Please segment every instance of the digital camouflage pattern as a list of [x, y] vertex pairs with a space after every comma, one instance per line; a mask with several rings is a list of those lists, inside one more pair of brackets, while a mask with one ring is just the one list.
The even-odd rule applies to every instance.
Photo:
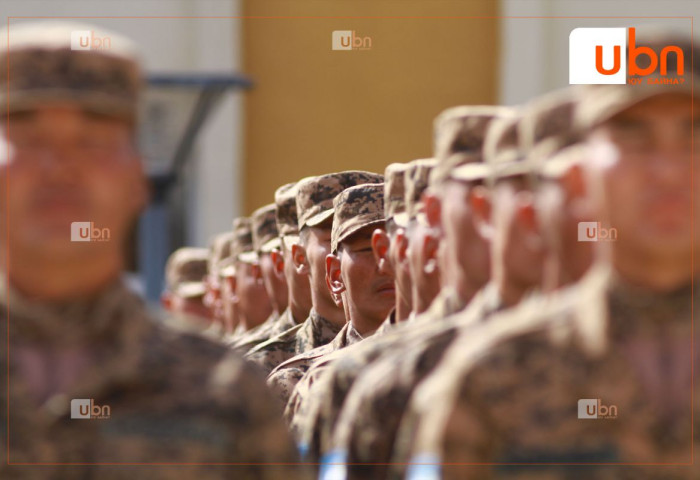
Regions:
[[[2, 311], [10, 314], [2, 322], [3, 336], [9, 335], [9, 357], [5, 341], [0, 359], [3, 370], [9, 372], [9, 419], [5, 382], [1, 399], [0, 424], [9, 425], [9, 446], [5, 434], [0, 441], [3, 450], [9, 449], [10, 461], [14, 463], [87, 463], [92, 465], [52, 465], [37, 467], [1, 464], [1, 478], [164, 478], [182, 478], [183, 470], [199, 478], [279, 478], [282, 471], [257, 465], [217, 467], [204, 465], [161, 467], [129, 467], [129, 471], [96, 463], [242, 463], [295, 462], [296, 452], [282, 421], [275, 400], [271, 397], [257, 371], [222, 347], [200, 337], [164, 329], [151, 320], [142, 301], [117, 281], [92, 298], [59, 304], [42, 304], [29, 301], [2, 283], [0, 293]], [[109, 418], [93, 419], [70, 419], [70, 399], [92, 399], [94, 405], [110, 407]], [[304, 474], [301, 469], [284, 469], [284, 477]]]
[[270, 374], [267, 378], [267, 385], [273, 392], [286, 405], [294, 388], [298, 382], [309, 369], [313, 363], [321, 359], [332, 352], [337, 351], [364, 339], [349, 321], [347, 322], [336, 336], [331, 342], [303, 353], [295, 356], [277, 366]]
[[276, 205], [273, 203], [260, 208], [254, 211], [251, 215], [251, 225], [253, 245], [254, 249], [259, 252], [269, 252], [280, 247], [280, 241], [276, 221]]
[[[398, 444], [395, 459], [406, 458], [410, 448], [414, 460], [430, 458], [442, 462], [527, 463], [660, 463], [677, 465], [661, 467], [605, 466], [469, 466], [444, 468], [439, 472], [443, 478], [463, 478], [468, 475], [483, 478], [573, 478], [577, 475], [600, 479], [625, 478], [696, 478], [696, 473], [689, 464], [692, 453], [691, 439], [698, 440], [698, 400], [697, 373], [700, 357], [692, 353], [692, 305], [698, 298], [689, 285], [661, 295], [624, 284], [620, 279], [594, 270], [581, 282], [553, 299], [539, 297], [506, 314], [461, 340], [446, 354], [442, 367], [414, 394], [410, 411], [401, 428], [402, 438], [414, 440], [412, 448]], [[579, 419], [579, 400], [593, 399], [599, 419]], [[613, 418], [600, 418], [607, 413], [598, 406], [615, 407]]]
[[186, 298], [200, 296], [204, 294], [206, 290], [204, 280], [208, 272], [208, 268], [209, 250], [205, 248], [182, 247], [171, 254], [166, 264], [166, 288], [176, 295]]
[[[403, 341], [373, 362], [355, 381], [353, 387], [348, 393], [339, 417], [333, 440], [333, 451], [343, 453], [349, 464], [347, 470], [349, 478], [384, 478], [387, 472], [386, 463], [391, 460], [392, 450], [403, 413], [416, 386], [437, 367], [445, 351], [457, 338], [461, 330], [471, 328], [474, 324], [486, 322], [489, 317], [501, 307], [496, 286], [491, 284], [479, 291], [457, 318], [449, 317], [436, 322], [426, 323], [405, 335]], [[360, 463], [374, 465], [355, 465]]]
[[307, 453], [309, 461], [318, 461], [322, 454], [333, 450], [332, 436], [337, 426], [337, 421], [345, 399], [358, 376], [375, 360], [392, 348], [397, 348], [406, 337], [424, 326], [428, 325], [464, 308], [464, 304], [450, 288], [442, 290], [427, 311], [411, 320], [396, 324], [393, 329], [385, 325], [383, 335], [374, 335], [361, 342], [329, 355], [320, 360], [312, 366], [296, 389], [301, 398], [293, 401], [297, 412], [288, 412], [284, 415], [291, 420], [291, 428], [298, 442]]
[[26, 111], [51, 102], [70, 102], [92, 112], [121, 118], [133, 124], [136, 120], [139, 101], [143, 85], [142, 73], [138, 63], [135, 43], [114, 32], [99, 28], [99, 35], [110, 37], [110, 48], [107, 52], [103, 50], [71, 51], [71, 35], [73, 31], [89, 30], [95, 28], [84, 24], [52, 21], [15, 24], [3, 29], [0, 42], [0, 105], [4, 111]]
[[296, 325], [290, 329], [258, 345], [247, 353], [244, 358], [258, 365], [267, 375], [279, 364], [297, 355], [326, 344], [333, 340], [342, 327], [334, 324], [319, 315], [313, 308], [308, 317], [303, 323]]
[[279, 236], [296, 235], [299, 233], [296, 203], [297, 188], [298, 182], [283, 185], [276, 190], [274, 195], [276, 208], [276, 223]]
[[221, 271], [231, 254], [231, 243], [233, 239], [233, 232], [226, 232], [213, 236], [209, 248], [210, 252], [208, 268], [208, 272], [213, 275], [221, 275]]
[[[284, 332], [298, 324], [291, 315], [291, 311], [288, 307], [283, 313], [270, 322], [266, 321], [263, 325], [243, 335], [239, 338], [234, 340], [229, 346], [240, 353], [244, 354], [257, 345]], [[272, 316], [276, 315], [273, 311]]]
[[298, 218], [298, 225], [299, 231], [305, 226], [314, 226], [319, 225], [333, 216], [333, 200], [340, 193], [350, 187], [361, 184], [383, 183], [383, 176], [375, 173], [360, 171], [344, 171], [346, 172], [333, 173], [301, 180], [297, 185], [296, 205]]
[[[428, 186], [428, 181], [432, 168], [437, 164], [437, 160], [433, 159], [419, 159], [410, 162], [409, 168], [405, 174], [405, 211], [406, 220], [400, 221], [401, 224], [407, 224], [409, 220], [416, 219], [424, 223], [427, 223], [424, 217], [423, 209], [424, 203], [421, 196]], [[398, 217], [403, 216], [400, 213]]]
[[250, 218], [246, 217], [239, 217], [233, 220], [232, 230], [233, 234], [231, 241], [230, 256], [234, 261], [252, 262], [257, 260], [257, 254], [253, 242], [252, 223]]
[[379, 225], [384, 223], [384, 183], [379, 183], [358, 185], [348, 188], [336, 196], [333, 202], [334, 213], [331, 234], [331, 251], [336, 254], [340, 243], [360, 230], [371, 225]]
[[437, 188], [446, 180], [451, 177], [456, 167], [469, 163], [483, 163], [482, 155], [483, 145], [489, 126], [494, 119], [513, 115], [513, 110], [507, 107], [485, 106], [461, 106], [447, 109], [440, 114], [434, 121], [434, 157], [438, 162], [430, 173], [429, 183]]
[[395, 223], [405, 227], [407, 223], [406, 208], [406, 199], [405, 192], [411, 165], [402, 163], [393, 163], [386, 167], [384, 174], [385, 183], [384, 196], [384, 200], [385, 210], [384, 215], [387, 220], [392, 219]]

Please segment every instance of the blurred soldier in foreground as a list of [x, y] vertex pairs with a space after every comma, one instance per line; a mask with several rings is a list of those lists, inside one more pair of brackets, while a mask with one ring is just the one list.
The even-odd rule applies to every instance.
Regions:
[[[120, 279], [128, 230], [147, 201], [145, 180], [134, 142], [141, 75], [132, 44], [116, 34], [94, 29], [112, 40], [110, 50], [72, 51], [70, 33], [95, 27], [60, 23], [13, 24], [1, 37], [11, 42], [2, 52], [0, 103], [9, 114], [9, 124], [3, 124], [0, 210], [3, 216], [1, 241], [12, 263], [4, 256], [0, 300], [8, 317], [0, 325], [8, 342], [2, 342], [1, 369], [10, 374], [0, 397], [0, 423], [8, 427], [0, 442], [11, 463], [45, 463], [41, 466], [1, 464], [1, 478], [252, 478], [279, 478], [280, 470], [251, 465], [222, 467], [204, 466], [119, 467], [121, 463], [289, 462], [295, 459], [294, 449], [262, 380], [248, 364], [228, 354], [226, 349], [202, 338], [165, 329], [151, 320], [142, 301], [128, 290]], [[284, 478], [300, 472], [287, 467]]]
[[698, 125], [698, 104], [692, 100], [692, 83], [691, 39], [670, 35], [655, 39], [637, 36], [637, 43], [657, 53], [668, 44], [678, 51], [666, 57], [669, 76], [684, 74], [684, 82], [676, 86], [657, 73], [639, 78], [640, 83], [587, 87], [577, 116], [586, 132], [586, 148], [565, 170], [567, 191], [581, 199], [579, 208], [588, 208], [595, 225], [579, 226], [579, 238], [595, 237], [595, 265], [578, 284], [550, 298], [536, 298], [478, 330], [448, 353], [439, 372], [417, 392], [413, 402], [424, 415], [417, 428], [404, 434], [415, 436], [413, 461], [473, 463], [467, 467], [413, 468], [411, 478], [463, 478], [467, 475], [482, 478], [570, 478], [577, 474], [592, 478], [697, 478], [692, 459], [698, 452], [698, 400], [698, 357], [693, 352], [692, 304], [698, 300], [691, 278], [700, 268], [692, 250], [698, 246], [698, 222], [692, 220], [700, 204], [693, 182], [697, 182], [697, 169], [693, 169], [693, 127]]
[[331, 251], [331, 230], [333, 219], [333, 200], [337, 194], [352, 186], [365, 183], [380, 183], [384, 180], [381, 175], [359, 171], [346, 171], [306, 179], [298, 183], [296, 200], [299, 231], [299, 244], [292, 244], [292, 260], [297, 271], [308, 276], [310, 283], [312, 303], [313, 307], [306, 321], [252, 349], [245, 357], [262, 367], [268, 373], [281, 363], [296, 355], [328, 343], [337, 335], [346, 322], [343, 308], [335, 303], [326, 283], [326, 257]]
[[371, 244], [376, 230], [382, 230], [385, 222], [383, 202], [384, 184], [365, 184], [348, 188], [335, 197], [333, 205], [334, 213], [331, 240], [331, 253], [326, 258], [326, 282], [336, 304], [344, 308], [347, 321], [335, 338], [329, 343], [300, 354], [282, 363], [273, 370], [266, 382], [286, 404], [295, 385], [313, 363], [324, 356], [360, 341], [372, 335], [380, 326], [394, 307], [395, 301], [394, 277], [376, 263]]

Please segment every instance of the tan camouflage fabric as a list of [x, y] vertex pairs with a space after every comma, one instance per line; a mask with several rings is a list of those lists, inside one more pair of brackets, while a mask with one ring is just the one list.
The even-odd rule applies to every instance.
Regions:
[[209, 250], [205, 248], [183, 247], [172, 253], [166, 264], [166, 286], [168, 290], [175, 294], [185, 298], [199, 296], [204, 294], [206, 289], [204, 283], [204, 279], [208, 272], [208, 266]]
[[387, 220], [391, 219], [398, 224], [402, 226], [406, 226], [406, 194], [405, 196], [406, 185], [409, 180], [408, 176], [411, 171], [411, 165], [406, 163], [392, 163], [386, 167], [384, 174], [385, 183], [384, 200], [385, 210], [384, 215]]
[[278, 335], [258, 345], [247, 353], [244, 358], [260, 367], [267, 375], [277, 366], [283, 362], [297, 355], [329, 343], [336, 337], [342, 327], [334, 324], [320, 315], [313, 308], [305, 321]]
[[[422, 198], [422, 193], [426, 190], [431, 170], [437, 164], [437, 160], [433, 159], [419, 159], [410, 162], [408, 171], [405, 174], [405, 212], [406, 220], [400, 221], [399, 224], [407, 224], [409, 220], [416, 219], [422, 222], [425, 222], [423, 211], [424, 205]], [[399, 213], [398, 217], [403, 216]]]
[[393, 447], [403, 413], [416, 386], [438, 366], [447, 347], [453, 343], [462, 329], [471, 328], [474, 324], [486, 322], [489, 316], [501, 308], [496, 286], [490, 283], [474, 297], [458, 317], [450, 317], [423, 326], [404, 336], [403, 341], [376, 360], [357, 378], [345, 401], [340, 413], [332, 442], [334, 451], [345, 453], [348, 464], [348, 474], [353, 478], [383, 478], [387, 472], [386, 462], [391, 460]]
[[299, 231], [296, 206], [297, 182], [293, 182], [279, 187], [275, 192], [274, 196], [276, 208], [276, 224], [278, 232], [280, 236], [293, 235], [297, 235]]
[[[9, 427], [9, 437], [1, 436], [0, 447], [9, 453], [11, 463], [48, 463], [42, 467], [0, 464], [0, 478], [100, 479], [133, 478], [179, 479], [185, 476], [205, 479], [236, 478], [287, 478], [304, 474], [297, 466], [282, 470], [253, 464], [296, 461], [296, 450], [285, 428], [275, 401], [256, 370], [226, 349], [203, 338], [166, 329], [151, 320], [142, 301], [117, 281], [93, 297], [61, 304], [40, 304], [31, 302], [6, 286], [3, 281], [0, 289], [3, 317], [0, 329], [9, 342], [1, 342], [0, 367], [10, 375], [0, 399], [0, 423]], [[108, 418], [71, 419], [71, 399], [92, 399], [93, 405], [109, 408]], [[199, 465], [153, 467], [96, 465], [98, 463], [244, 463], [248, 465], [216, 466]], [[89, 465], [54, 465], [57, 463], [85, 463]]]
[[360, 184], [383, 183], [383, 176], [375, 173], [360, 171], [344, 171], [346, 172], [333, 173], [301, 180], [297, 185], [296, 205], [299, 231], [305, 226], [314, 226], [319, 225], [333, 216], [333, 201], [336, 196], [347, 188]]
[[497, 118], [501, 118], [513, 115], [513, 110], [507, 107], [489, 106], [462, 106], [450, 108], [442, 112], [434, 121], [434, 157], [438, 162], [430, 173], [429, 183], [437, 188], [441, 183], [450, 178], [455, 168], [468, 163], [481, 163], [483, 146], [486, 134], [492, 121]]
[[[284, 332], [298, 324], [292, 316], [289, 307], [282, 314], [277, 317], [270, 323], [266, 322], [254, 331], [245, 334], [234, 342], [230, 344], [230, 347], [239, 353], [244, 354], [257, 345]], [[275, 317], [276, 313], [272, 312], [271, 318]]]
[[233, 232], [224, 232], [214, 236], [211, 240], [209, 248], [210, 252], [208, 270], [210, 274], [219, 275], [221, 274], [222, 262], [226, 262], [229, 258], [231, 254], [231, 243], [233, 239]]
[[257, 256], [255, 253], [255, 248], [253, 243], [252, 222], [249, 217], [239, 217], [234, 220], [232, 226], [233, 236], [231, 240], [230, 257], [235, 260], [244, 261], [252, 261], [257, 260]]
[[363, 184], [350, 187], [337, 195], [333, 202], [334, 213], [331, 234], [331, 252], [336, 253], [341, 242], [363, 228], [373, 225], [379, 225], [384, 223], [384, 184], [379, 182], [374, 184]]
[[251, 225], [253, 245], [254, 249], [259, 252], [269, 252], [280, 247], [280, 241], [276, 221], [276, 204], [273, 203], [260, 208], [254, 211], [251, 215]]
[[[333, 340], [329, 343], [295, 356], [277, 366], [270, 374], [267, 378], [267, 384], [276, 396], [282, 400], [283, 404], [287, 405], [293, 390], [298, 382], [315, 362], [332, 353], [363, 340], [363, 336], [355, 329], [351, 322], [347, 322]], [[287, 408], [289, 418], [294, 414], [295, 408]]]
[[[69, 101], [92, 112], [121, 118], [132, 123], [136, 120], [139, 100], [143, 85], [142, 73], [138, 63], [135, 43], [115, 32], [94, 26], [64, 21], [14, 23], [2, 29], [0, 44], [0, 105], [4, 111], [26, 111], [51, 102]], [[71, 36], [74, 31], [88, 31], [100, 38], [109, 37], [110, 45], [108, 50], [93, 49], [82, 51], [71, 50]]]
[[291, 420], [290, 427], [302, 449], [307, 455], [307, 461], [318, 461], [322, 454], [332, 450], [332, 434], [336, 427], [343, 403], [357, 378], [369, 365], [385, 353], [400, 344], [409, 335], [420, 335], [420, 329], [464, 308], [464, 304], [452, 289], [444, 288], [427, 311], [411, 320], [395, 324], [391, 327], [385, 322], [381, 328], [383, 334], [376, 333], [364, 341], [328, 355], [313, 365], [296, 388], [299, 398], [294, 400], [297, 410]]
[[[698, 441], [698, 391], [697, 374], [700, 358], [692, 353], [692, 305], [699, 297], [690, 284], [669, 293], [655, 293], [626, 284], [618, 278], [594, 274], [555, 301], [545, 298], [505, 313], [465, 339], [460, 339], [446, 355], [442, 366], [415, 392], [410, 411], [401, 428], [402, 438], [413, 439], [413, 460], [430, 458], [441, 462], [612, 464], [584, 466], [479, 466], [443, 467], [438, 473], [444, 478], [537, 478], [554, 479], [575, 478], [626, 479], [697, 478], [697, 470], [688, 465], [692, 456], [691, 440]], [[594, 408], [583, 406], [582, 413], [597, 414], [599, 418], [579, 418], [580, 400], [592, 399]], [[615, 463], [662, 463], [676, 466], [620, 466]], [[418, 466], [408, 478], [418, 478], [422, 472]], [[406, 447], [393, 458], [405, 458]]]

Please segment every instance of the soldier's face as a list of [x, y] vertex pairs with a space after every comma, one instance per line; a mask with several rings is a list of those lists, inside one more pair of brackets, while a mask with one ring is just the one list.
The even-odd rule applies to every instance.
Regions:
[[488, 281], [490, 273], [489, 250], [488, 245], [477, 231], [474, 225], [473, 213], [469, 205], [470, 199], [470, 184], [454, 181], [448, 181], [443, 188], [441, 200], [441, 222], [445, 240], [441, 244], [441, 271], [454, 288], [463, 293], [470, 288], [478, 288]]
[[174, 312], [178, 312], [196, 316], [202, 318], [207, 319], [212, 318], [209, 309], [203, 304], [203, 297], [181, 297], [174, 294], [171, 300], [171, 310]]
[[305, 247], [306, 254], [309, 267], [309, 278], [311, 286], [316, 295], [315, 298], [324, 298], [330, 306], [337, 307], [333, 302], [326, 284], [326, 269], [325, 262], [326, 257], [331, 251], [331, 228], [329, 223], [327, 227], [306, 227], [309, 229]]
[[272, 311], [270, 300], [262, 278], [261, 270], [259, 264], [255, 264], [244, 262], [236, 262], [236, 289], [235, 294], [238, 300], [238, 307], [240, 315], [245, 317], [247, 326], [250, 327], [259, 325], [267, 319]]
[[87, 251], [86, 244], [71, 242], [71, 222], [93, 222], [93, 228], [109, 229], [110, 242], [92, 242], [90, 249], [109, 248], [123, 243], [131, 222], [145, 203], [145, 185], [139, 160], [132, 144], [130, 126], [118, 120], [86, 113], [76, 107], [43, 107], [32, 112], [11, 114], [7, 131], [2, 130], [10, 149], [3, 148], [2, 157], [9, 155], [1, 165], [2, 175], [6, 177], [0, 184], [10, 191], [2, 193], [2, 212], [9, 214], [9, 237], [11, 245], [32, 249], [38, 255], [83, 254]]
[[[696, 186], [699, 172], [697, 154], [693, 173], [693, 103], [689, 95], [667, 94], [654, 97], [638, 104], [619, 114], [592, 132], [589, 138], [592, 173], [601, 180], [604, 196], [604, 207], [611, 227], [617, 230], [617, 240], [612, 244], [616, 259], [627, 257], [665, 259], [669, 261], [680, 262], [691, 257], [693, 223], [696, 227], [695, 238], [698, 239], [698, 222], [692, 222], [693, 206], [696, 213], [700, 205], [698, 189], [692, 190], [693, 179]], [[700, 102], [695, 101], [694, 129], [700, 128]]]
[[372, 233], [378, 227], [370, 226], [364, 228], [347, 238], [341, 243], [342, 253], [340, 257], [340, 273], [345, 289], [343, 296], [343, 304], [347, 306], [351, 320], [360, 333], [365, 333], [376, 329], [384, 321], [395, 305], [395, 289], [394, 278], [385, 272], [380, 270], [374, 256], [371, 244]]

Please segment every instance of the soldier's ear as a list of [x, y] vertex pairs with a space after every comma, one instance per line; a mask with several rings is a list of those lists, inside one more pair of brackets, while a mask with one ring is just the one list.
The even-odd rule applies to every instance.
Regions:
[[491, 220], [492, 209], [489, 191], [485, 186], [478, 185], [471, 188], [469, 194], [469, 202], [472, 213], [472, 219], [475, 229], [483, 239], [490, 240], [493, 235], [492, 218]]
[[303, 275], [309, 275], [309, 268], [306, 251], [304, 247], [298, 244], [292, 244], [292, 259], [295, 268], [298, 274]]
[[273, 264], [273, 268], [274, 272], [277, 277], [284, 277], [284, 257], [279, 250], [272, 250], [270, 253], [270, 258]]
[[396, 249], [398, 260], [401, 264], [408, 261], [407, 256], [408, 241], [405, 228], [398, 227], [394, 236], [394, 240], [396, 243]]
[[326, 284], [336, 305], [342, 306], [342, 301], [341, 294], [346, 290], [341, 274], [341, 265], [340, 258], [333, 254], [326, 255]]
[[164, 291], [162, 294], [160, 299], [162, 308], [166, 311], [171, 311], [172, 305], [172, 295], [169, 291]]
[[426, 275], [430, 275], [435, 274], [438, 270], [438, 253], [440, 242], [438, 238], [431, 232], [423, 236], [422, 246], [420, 244], [421, 252], [421, 257], [423, 260], [423, 270]]
[[441, 199], [430, 191], [425, 191], [422, 196], [424, 202], [427, 221], [431, 228], [440, 230], [442, 226], [441, 221]]
[[390, 245], [390, 239], [384, 230], [379, 228], [374, 230], [371, 240], [371, 245], [374, 257], [379, 271], [391, 271], [391, 266], [387, 259]]
[[569, 198], [584, 198], [587, 194], [587, 187], [584, 173], [580, 165], [572, 165], [564, 173], [561, 181]]

